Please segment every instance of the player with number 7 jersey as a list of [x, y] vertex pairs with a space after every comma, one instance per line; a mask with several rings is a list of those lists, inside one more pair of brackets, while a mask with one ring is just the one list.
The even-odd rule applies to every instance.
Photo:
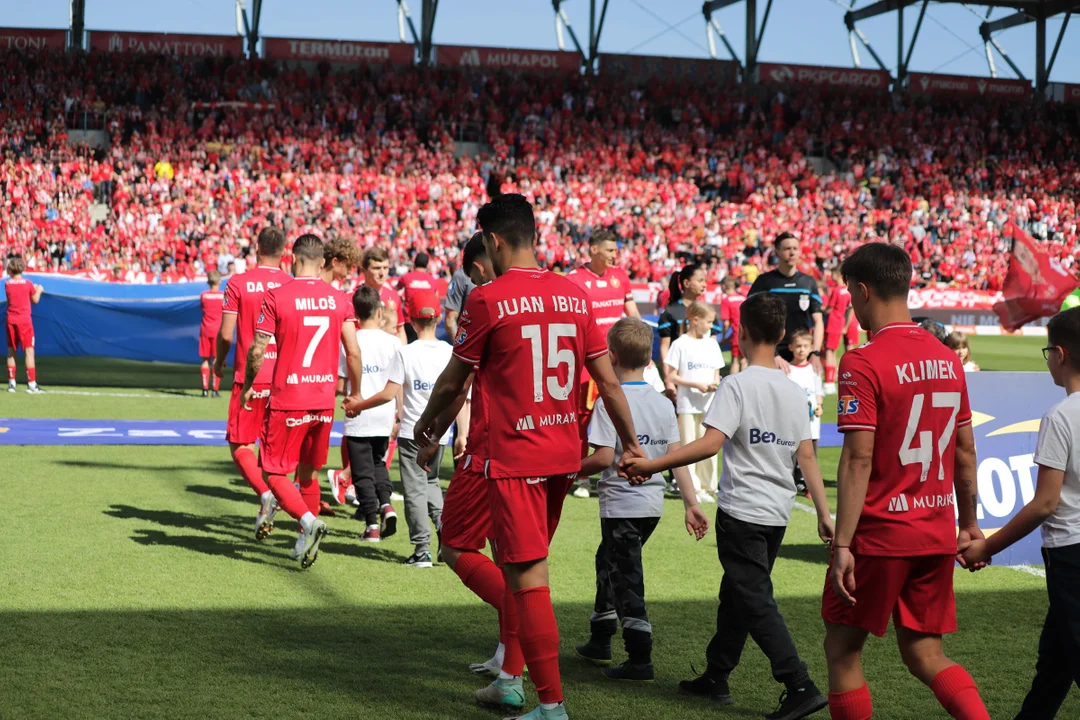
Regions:
[[[362, 368], [355, 330], [355, 317], [352, 304], [345, 301], [343, 294], [322, 280], [323, 245], [315, 235], [303, 235], [293, 247], [295, 280], [267, 292], [255, 329], [257, 338], [246, 368], [245, 398], [261, 359], [261, 350], [270, 336], [276, 339], [278, 355], [272, 378], [270, 403], [262, 433], [260, 462], [265, 480], [284, 511], [301, 522], [302, 533], [292, 556], [305, 568], [315, 561], [321, 537], [327, 533], [326, 526], [319, 520], [320, 492], [316, 473], [326, 462], [333, 422], [340, 345], [344, 344], [352, 387], [358, 387]], [[295, 471], [299, 489], [286, 477]], [[355, 393], [346, 402], [357, 399]]]

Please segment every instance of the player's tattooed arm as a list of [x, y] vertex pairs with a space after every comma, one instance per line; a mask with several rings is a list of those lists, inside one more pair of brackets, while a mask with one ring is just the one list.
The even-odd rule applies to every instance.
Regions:
[[257, 332], [249, 350], [245, 373], [245, 381], [244, 385], [245, 391], [250, 390], [261, 367], [265, 356], [265, 352], [269, 339], [267, 335]]
[[214, 373], [219, 377], [223, 377], [226, 359], [231, 349], [233, 336], [236, 323], [236, 314], [229, 313], [223, 315], [216, 343], [216, 353], [214, 365]]

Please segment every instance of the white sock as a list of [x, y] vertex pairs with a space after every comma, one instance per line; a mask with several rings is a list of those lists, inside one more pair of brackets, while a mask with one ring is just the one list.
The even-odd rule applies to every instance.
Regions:
[[37, 386], [36, 380], [28, 383], [28, 387], [32, 388], [36, 388]]
[[261, 494], [260, 499], [262, 502], [266, 502], [268, 499], [268, 497], [273, 497], [273, 495], [272, 491], [268, 490]]
[[313, 523], [317, 518], [309, 511], [304, 514], [300, 519], [300, 524], [305, 533], [306, 534], [311, 532]]
[[494, 662], [501, 666], [504, 660], [505, 654], [505, 645], [501, 642], [499, 642], [493, 657]]
[[541, 703], [540, 706], [543, 710], [554, 710], [564, 703], [558, 702], [560, 703]]
[[515, 676], [505, 672], [505, 671], [500, 670], [499, 675], [499, 679], [505, 679], [503, 680], [512, 679], [516, 679], [521, 676]]

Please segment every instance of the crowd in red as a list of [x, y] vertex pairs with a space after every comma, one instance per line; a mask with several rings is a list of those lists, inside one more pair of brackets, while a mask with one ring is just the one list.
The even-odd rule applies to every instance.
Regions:
[[[106, 271], [117, 278], [178, 281], [245, 262], [255, 235], [267, 222], [281, 225], [291, 237], [306, 231], [388, 247], [398, 275], [406, 270], [414, 253], [428, 251], [435, 273], [448, 273], [486, 195], [496, 189], [525, 193], [539, 214], [539, 254], [550, 266], [566, 268], [582, 261], [591, 227], [612, 226], [623, 240], [620, 262], [634, 280], [662, 281], [690, 255], [710, 257], [713, 282], [728, 273], [752, 276], [769, 262], [762, 242], [787, 229], [804, 240], [804, 269], [818, 275], [854, 245], [886, 238], [910, 250], [918, 283], [997, 290], [1004, 279], [1008, 253], [999, 228], [1010, 215], [1053, 249], [1067, 267], [1079, 256], [1077, 200], [1080, 195], [1080, 135], [1076, 108], [988, 100], [936, 102], [854, 92], [751, 88], [565, 75], [516, 75], [457, 69], [359, 69], [346, 73], [282, 68], [265, 61], [191, 60], [111, 54], [0, 55], [0, 153], [0, 251], [25, 254], [31, 271]], [[103, 115], [111, 146], [97, 151], [70, 141], [67, 118]], [[454, 140], [479, 140], [490, 152], [479, 155], [460, 154]], [[107, 204], [104, 220], [92, 222], [91, 204]], [[828, 157], [824, 174], [817, 173], [810, 154]]]

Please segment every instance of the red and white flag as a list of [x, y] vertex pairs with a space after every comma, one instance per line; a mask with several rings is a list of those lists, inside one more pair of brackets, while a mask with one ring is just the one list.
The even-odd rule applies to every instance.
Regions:
[[1032, 237], [1010, 220], [1003, 228], [1003, 235], [1013, 238], [1013, 247], [1003, 291], [1004, 300], [995, 304], [993, 308], [1000, 319], [1002, 327], [1007, 330], [1017, 330], [1022, 326], [1043, 317], [1053, 316], [1058, 313], [1065, 298], [1080, 285], [1076, 277], [1064, 267], [1043, 248], [1038, 245]]

